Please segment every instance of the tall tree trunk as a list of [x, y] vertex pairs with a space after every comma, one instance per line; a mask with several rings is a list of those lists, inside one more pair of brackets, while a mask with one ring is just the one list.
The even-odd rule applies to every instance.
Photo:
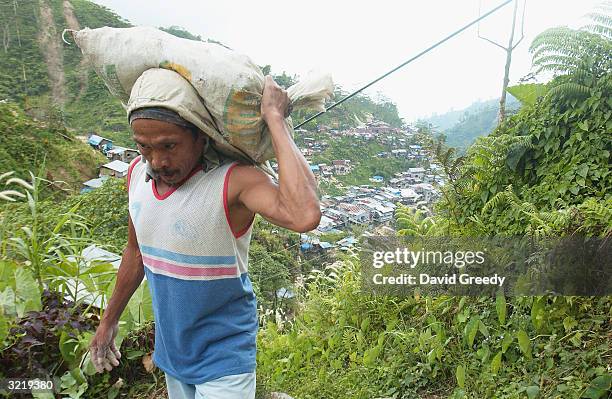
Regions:
[[506, 115], [505, 109], [506, 103], [506, 92], [509, 82], [509, 74], [512, 56], [512, 52], [514, 48], [513, 44], [515, 31], [517, 9], [518, 7], [518, 0], [515, 0], [513, 13], [511, 33], [509, 40], [508, 46], [506, 49], [506, 58], [505, 71], [503, 83], [502, 91], [499, 103], [500, 104], [498, 116], [498, 123], [502, 123], [505, 119]]
[[505, 120], [506, 114], [506, 92], [509, 82], [509, 75], [513, 51], [520, 43], [524, 37], [524, 21], [526, 0], [525, 1], [522, 14], [521, 29], [521, 37], [515, 44], [514, 42], [516, 19], [518, 8], [518, 0], [514, 0], [514, 5], [510, 38], [507, 46], [502, 45], [492, 40], [480, 35], [480, 25], [478, 29], [478, 37], [502, 49], [506, 54], [506, 60], [504, 74], [502, 91], [499, 102], [498, 120], [498, 124], [500, 124]]

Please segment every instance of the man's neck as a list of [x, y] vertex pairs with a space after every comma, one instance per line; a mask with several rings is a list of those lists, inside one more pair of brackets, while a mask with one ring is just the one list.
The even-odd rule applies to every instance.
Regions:
[[163, 195], [173, 188], [172, 187], [172, 186], [165, 183], [160, 179], [156, 179], [155, 182], [156, 189], [159, 195]]
[[175, 184], [170, 185], [163, 182], [160, 178], [154, 179], [155, 183], [156, 189], [159, 195], [163, 195], [172, 189], [181, 185], [191, 176], [192, 176], [195, 171], [200, 169], [204, 170], [204, 163], [198, 163], [183, 180]]

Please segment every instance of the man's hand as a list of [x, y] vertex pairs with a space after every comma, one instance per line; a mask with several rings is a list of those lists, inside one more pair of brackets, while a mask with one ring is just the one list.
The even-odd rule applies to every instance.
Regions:
[[100, 324], [90, 346], [91, 358], [93, 364], [97, 372], [110, 371], [114, 367], [118, 366], [121, 355], [118, 349], [117, 349], [114, 341], [118, 331], [118, 323], [115, 323], [109, 326], [105, 324]]
[[261, 102], [261, 116], [267, 123], [272, 118], [284, 118], [288, 117], [291, 111], [291, 106], [289, 98], [286, 91], [277, 84], [269, 74], [265, 79], [263, 94]]

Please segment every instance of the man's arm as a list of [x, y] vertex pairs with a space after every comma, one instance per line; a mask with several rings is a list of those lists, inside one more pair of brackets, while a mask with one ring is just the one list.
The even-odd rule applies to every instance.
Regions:
[[130, 217], [128, 217], [128, 241], [123, 253], [122, 259], [118, 270], [116, 283], [113, 293], [101, 320], [100, 324], [114, 324], [118, 322], [122, 313], [134, 292], [140, 285], [144, 277], [144, 267], [134, 228]]
[[144, 278], [144, 268], [136, 237], [135, 231], [129, 216], [128, 218], [128, 242], [124, 250], [113, 293], [90, 345], [91, 355], [92, 361], [97, 372], [105, 370], [110, 371], [114, 366], [118, 366], [121, 355], [119, 351], [116, 347], [114, 341], [118, 331], [118, 321], [129, 300]]
[[[318, 226], [321, 216], [316, 180], [306, 160], [295, 144], [287, 128], [285, 120], [285, 114], [289, 101], [286, 91], [279, 87], [270, 76], [266, 76], [261, 108], [262, 117], [267, 124], [271, 137], [279, 168], [279, 184], [277, 185], [262, 171], [250, 166], [239, 166], [230, 177], [230, 189], [233, 193], [234, 199], [234, 208], [242, 206], [254, 213], [258, 213], [268, 220], [277, 225], [294, 231], [301, 232], [312, 230]], [[232, 192], [228, 197], [232, 198]]]

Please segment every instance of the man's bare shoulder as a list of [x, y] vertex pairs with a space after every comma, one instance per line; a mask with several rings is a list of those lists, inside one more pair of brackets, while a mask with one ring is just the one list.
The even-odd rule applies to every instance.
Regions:
[[246, 192], [259, 187], [267, 187], [276, 186], [271, 177], [265, 172], [259, 168], [252, 165], [244, 164], [237, 164], [233, 169], [229, 178], [228, 199], [233, 202]]
[[246, 164], [242, 164], [238, 163], [234, 168], [232, 175], [238, 185], [243, 186], [251, 186], [252, 184], [263, 183], [268, 183], [272, 181], [271, 177], [267, 174], [261, 169], [255, 166]]

